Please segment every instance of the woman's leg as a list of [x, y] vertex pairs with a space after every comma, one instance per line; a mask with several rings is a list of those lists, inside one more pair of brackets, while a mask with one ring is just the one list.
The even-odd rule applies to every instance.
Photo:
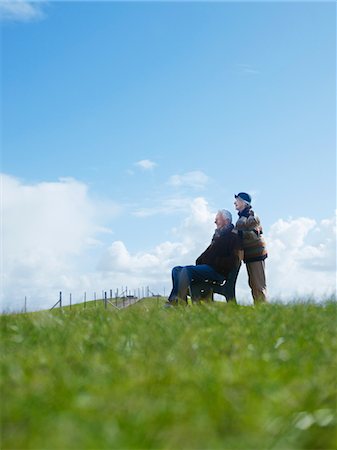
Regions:
[[261, 303], [267, 303], [267, 290], [265, 272], [265, 261], [257, 261], [253, 262], [246, 263], [248, 276], [248, 282], [251, 289], [252, 295], [254, 300], [254, 304]]

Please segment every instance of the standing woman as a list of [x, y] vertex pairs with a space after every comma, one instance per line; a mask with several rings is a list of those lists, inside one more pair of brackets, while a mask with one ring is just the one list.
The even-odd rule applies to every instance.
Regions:
[[267, 256], [266, 244], [262, 236], [262, 229], [259, 218], [255, 214], [251, 206], [251, 196], [244, 192], [240, 192], [235, 198], [234, 204], [239, 216], [235, 226], [239, 236], [243, 250], [244, 256], [243, 260], [247, 267], [248, 281], [252, 294], [254, 300], [254, 304], [267, 302], [267, 291], [265, 271], [265, 260]]

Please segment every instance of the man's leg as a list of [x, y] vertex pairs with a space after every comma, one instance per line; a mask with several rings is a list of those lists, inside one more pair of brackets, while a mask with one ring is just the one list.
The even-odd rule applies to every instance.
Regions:
[[224, 294], [227, 302], [231, 302], [236, 303], [236, 301], [235, 288], [238, 275], [240, 270], [241, 265], [241, 261], [238, 266], [231, 270], [227, 277], [226, 282], [224, 288]]
[[246, 263], [248, 275], [248, 280], [251, 290], [254, 301], [254, 304], [261, 303], [267, 303], [267, 292], [265, 272], [265, 261], [258, 261], [254, 262]]
[[190, 284], [191, 277], [189, 265], [185, 267], [183, 267], [179, 274], [178, 291], [178, 299], [187, 302], [187, 296], [188, 288]]
[[168, 301], [171, 302], [177, 302], [178, 298], [179, 279], [180, 275], [180, 274], [183, 268], [182, 266], [177, 266], [172, 269], [172, 290], [168, 298]]
[[202, 283], [206, 280], [222, 283], [224, 279], [224, 276], [218, 273], [208, 265], [192, 265], [184, 267], [180, 274], [179, 281], [179, 288], [178, 297], [185, 300], [187, 293], [188, 289], [193, 279], [193, 284], [198, 283]]

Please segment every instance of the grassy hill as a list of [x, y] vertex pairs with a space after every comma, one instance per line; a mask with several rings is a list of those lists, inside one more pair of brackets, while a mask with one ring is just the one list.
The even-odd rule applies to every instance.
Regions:
[[217, 303], [164, 310], [161, 301], [155, 298], [143, 301], [123, 310], [96, 308], [77, 308], [29, 314], [1, 316], [2, 376], [1, 395], [2, 449], [258, 449], [326, 449], [336, 449], [336, 302], [329, 302], [320, 306], [308, 303], [287, 305], [271, 304], [254, 308]]

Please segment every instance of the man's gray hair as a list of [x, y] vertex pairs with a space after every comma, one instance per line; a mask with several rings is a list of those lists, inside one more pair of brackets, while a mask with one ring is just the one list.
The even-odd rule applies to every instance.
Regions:
[[230, 221], [231, 224], [232, 222], [232, 216], [231, 212], [225, 209], [221, 209], [223, 210], [219, 210], [219, 214], [220, 212], [225, 220], [226, 219]]

